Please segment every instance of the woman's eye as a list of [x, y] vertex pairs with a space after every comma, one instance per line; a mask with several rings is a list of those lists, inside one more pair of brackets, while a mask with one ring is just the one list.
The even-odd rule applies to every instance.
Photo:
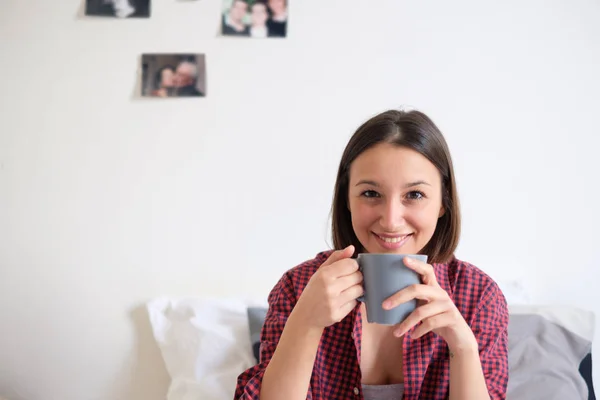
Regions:
[[416, 191], [412, 191], [407, 194], [407, 198], [410, 200], [420, 200], [424, 198], [424, 194], [422, 192]]
[[363, 197], [372, 198], [379, 197], [379, 194], [375, 191], [371, 190], [367, 190], [361, 193]]

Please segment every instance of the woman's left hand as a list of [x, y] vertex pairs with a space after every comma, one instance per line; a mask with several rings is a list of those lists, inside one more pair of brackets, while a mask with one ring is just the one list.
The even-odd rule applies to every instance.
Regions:
[[391, 309], [416, 298], [420, 303], [410, 315], [394, 329], [394, 334], [399, 338], [421, 321], [421, 326], [417, 326], [411, 334], [411, 339], [416, 339], [432, 331], [442, 337], [447, 343], [451, 351], [458, 351], [464, 349], [477, 350], [477, 341], [472, 331], [446, 291], [439, 286], [432, 266], [424, 262], [406, 256], [404, 260], [406, 266], [418, 273], [421, 277], [422, 284], [411, 285], [388, 298], [383, 304], [383, 309]]

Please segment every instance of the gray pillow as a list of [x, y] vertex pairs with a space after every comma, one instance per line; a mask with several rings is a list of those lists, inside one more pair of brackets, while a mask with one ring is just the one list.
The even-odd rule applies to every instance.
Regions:
[[591, 355], [594, 320], [593, 315], [582, 310], [572, 309], [568, 307], [552, 307], [548, 306], [521, 310], [510, 314], [508, 337], [509, 359], [509, 377], [507, 398], [515, 400], [530, 400], [532, 392], [536, 394], [536, 398], [553, 399], [571, 399], [594, 400], [595, 396], [591, 375]]
[[267, 308], [263, 307], [249, 307], [247, 311], [252, 349], [256, 362], [259, 363], [260, 353], [260, 340], [261, 332], [267, 312]]

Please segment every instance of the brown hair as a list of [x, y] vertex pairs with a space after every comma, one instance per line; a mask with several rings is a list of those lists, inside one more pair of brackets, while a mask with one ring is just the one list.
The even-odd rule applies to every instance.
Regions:
[[453, 256], [459, 241], [461, 226], [461, 218], [452, 160], [446, 141], [438, 128], [428, 116], [419, 111], [410, 111], [388, 110], [364, 122], [351, 137], [342, 155], [337, 175], [331, 212], [332, 216], [332, 232], [334, 249], [342, 249], [351, 244], [355, 246], [356, 254], [364, 250], [353, 229], [348, 203], [349, 173], [351, 164], [361, 153], [380, 143], [387, 143], [412, 149], [426, 157], [439, 171], [442, 182], [442, 204], [445, 212], [438, 220], [435, 231], [431, 239], [419, 253], [428, 255], [428, 263], [441, 263], [449, 261]]

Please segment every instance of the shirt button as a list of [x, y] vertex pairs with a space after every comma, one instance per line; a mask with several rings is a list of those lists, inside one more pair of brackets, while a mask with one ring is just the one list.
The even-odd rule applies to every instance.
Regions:
[[354, 332], [351, 333], [351, 338], [354, 339], [355, 337]]
[[360, 393], [358, 388], [356, 386], [354, 389], [354, 394], [358, 396], [359, 394]]

